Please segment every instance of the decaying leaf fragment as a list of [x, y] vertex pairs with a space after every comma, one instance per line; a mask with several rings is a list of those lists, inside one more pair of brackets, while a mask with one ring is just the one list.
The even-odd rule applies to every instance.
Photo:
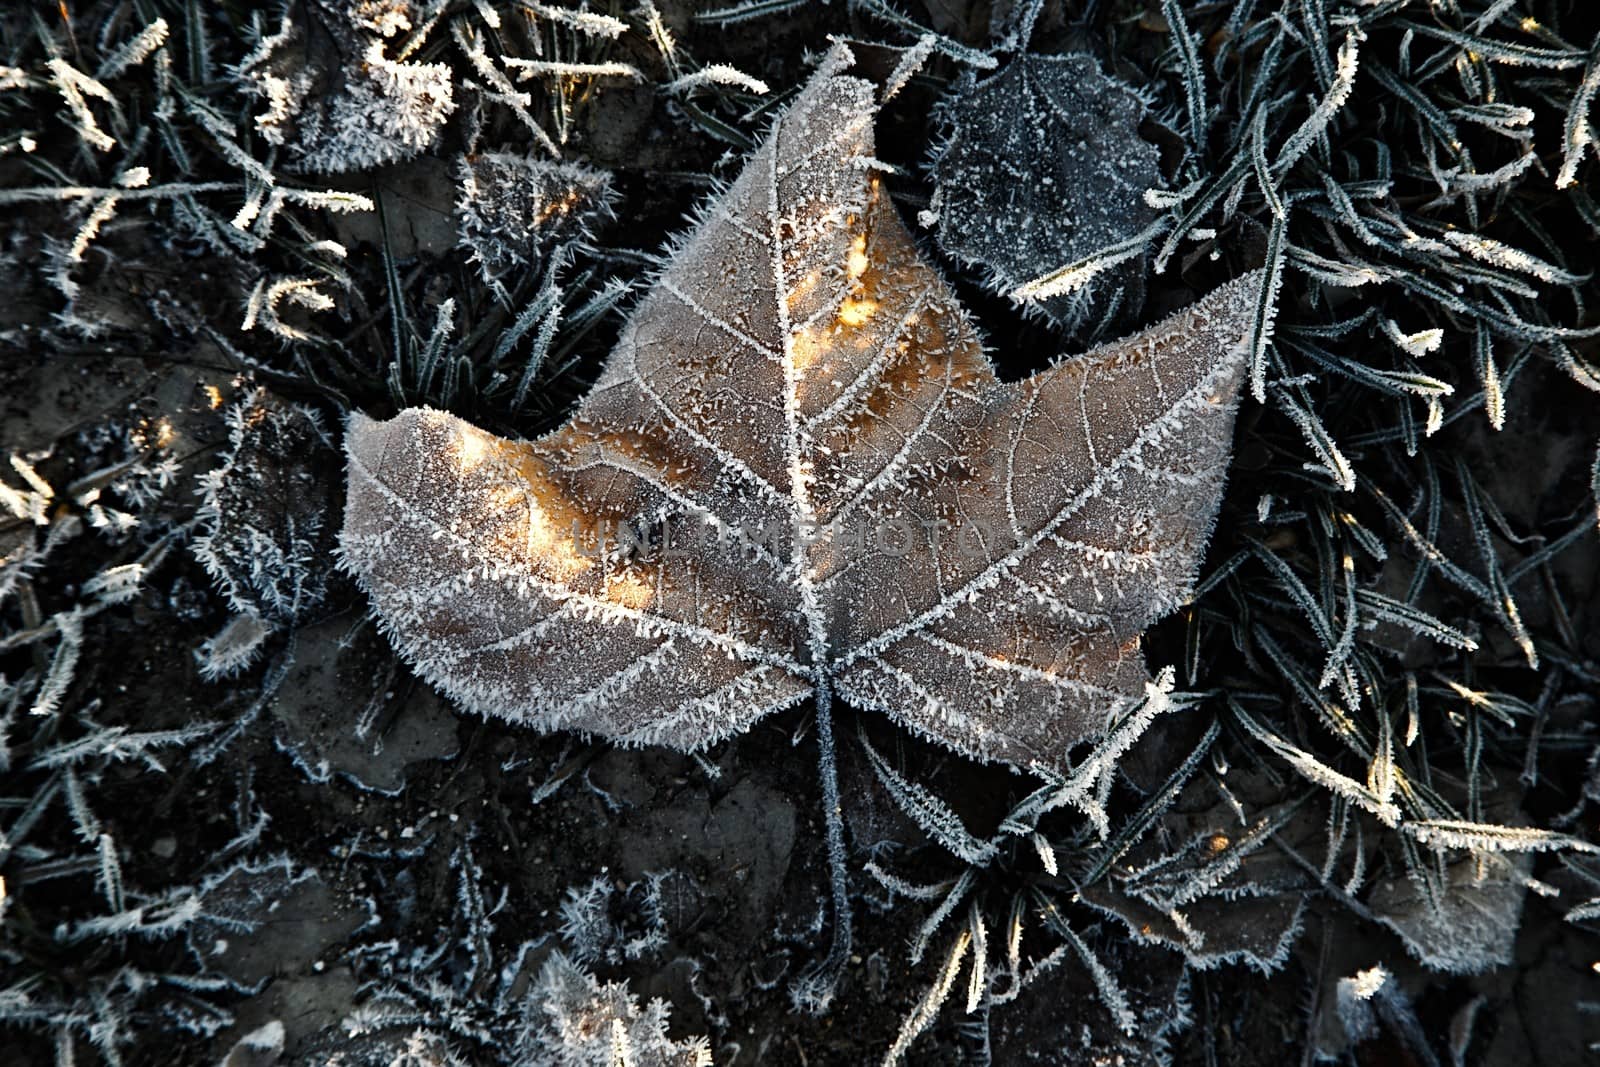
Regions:
[[699, 750], [809, 696], [875, 709], [971, 758], [1060, 770], [1072, 743], [1096, 734], [1145, 692], [1141, 631], [1186, 596], [1213, 520], [1223, 480], [1256, 280], [1241, 278], [1149, 330], [1013, 384], [998, 382], [967, 317], [933, 268], [921, 260], [873, 170], [874, 87], [842, 72], [851, 58], [840, 48], [780, 121], [730, 189], [713, 203], [635, 312], [596, 385], [566, 426], [532, 442], [500, 439], [437, 410], [409, 409], [383, 424], [356, 414], [348, 425], [349, 497], [341, 549], [395, 643], [424, 676], [469, 709], [548, 729], [577, 729], [623, 742]]
[[941, 248], [965, 262], [982, 268], [995, 291], [1016, 297], [1031, 282], [1075, 263], [1074, 284], [1025, 308], [1035, 308], [1064, 330], [1097, 338], [1143, 304], [1146, 232], [1160, 214], [1144, 200], [1144, 191], [1161, 186], [1157, 147], [1139, 137], [1138, 126], [1146, 107], [1136, 90], [1101, 72], [1091, 55], [1019, 55], [1001, 71], [980, 82], [970, 73], [959, 82], [942, 114], [950, 132], [932, 167], [936, 188], [930, 208]]

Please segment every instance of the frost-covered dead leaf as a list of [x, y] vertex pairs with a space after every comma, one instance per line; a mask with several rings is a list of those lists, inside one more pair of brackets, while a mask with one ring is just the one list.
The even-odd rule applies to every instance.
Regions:
[[1096, 337], [1143, 304], [1145, 262], [1143, 233], [1159, 218], [1143, 194], [1161, 183], [1157, 149], [1137, 133], [1146, 106], [1134, 90], [1101, 72], [1093, 56], [1078, 54], [1061, 56], [1021, 55], [992, 77], [977, 83], [969, 74], [943, 112], [950, 133], [933, 166], [936, 191], [930, 213], [936, 219], [939, 244], [949, 253], [984, 270], [997, 293], [1014, 294], [1028, 282], [1080, 263], [1069, 282], [1050, 286], [1056, 293], [1031, 304], [1071, 333], [1087, 328]]
[[303, 405], [283, 403], [258, 388], [228, 410], [229, 446], [222, 463], [199, 478], [202, 497], [197, 535], [191, 548], [235, 613], [229, 623], [198, 651], [202, 674], [209, 680], [237, 673], [254, 661], [266, 639], [279, 628], [300, 622], [323, 603], [332, 569], [326, 561], [335, 537], [327, 518], [336, 494], [336, 469], [331, 466], [332, 446], [315, 410]]
[[405, 0], [347, 5], [318, 0], [284, 15], [278, 33], [263, 38], [238, 67], [241, 87], [265, 103], [254, 124], [268, 144], [288, 146], [293, 169], [310, 172], [343, 172], [360, 170], [410, 158], [432, 147], [456, 106], [449, 68], [441, 63], [419, 63], [389, 57], [389, 42], [424, 19], [424, 13]]
[[1456, 974], [1479, 974], [1512, 962], [1532, 861], [1526, 854], [1469, 856], [1446, 865], [1442, 881], [1431, 900], [1425, 888], [1399, 875], [1378, 880], [1368, 903], [1381, 922], [1396, 931], [1414, 957], [1430, 968]]
[[356, 414], [348, 425], [349, 491], [342, 550], [396, 644], [424, 676], [469, 708], [550, 729], [575, 729], [630, 743], [700, 749], [815, 694], [823, 716], [832, 695], [877, 711], [972, 758], [1060, 770], [1071, 744], [1099, 732], [1146, 690], [1140, 632], [1185, 597], [1212, 524], [1227, 463], [1246, 332], [1259, 281], [1241, 278], [1145, 332], [1012, 384], [998, 382], [963, 309], [916, 249], [873, 171], [874, 86], [840, 73], [852, 60], [838, 49], [686, 241], [637, 309], [593, 390], [566, 426], [531, 443], [499, 439], [438, 410], [410, 409], [384, 424]]
[[560, 243], [587, 235], [592, 224], [612, 217], [615, 197], [609, 173], [581, 165], [501, 152], [490, 152], [462, 157], [458, 164], [456, 213], [460, 246], [468, 248], [486, 280], [500, 278], [511, 270], [529, 268]]

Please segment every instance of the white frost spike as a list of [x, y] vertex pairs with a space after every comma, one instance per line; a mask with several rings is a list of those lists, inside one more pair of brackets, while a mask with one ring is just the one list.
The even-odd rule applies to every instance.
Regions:
[[1383, 805], [1392, 804], [1396, 784], [1393, 747], [1392, 727], [1389, 712], [1381, 707], [1376, 710], [1379, 718], [1379, 733], [1374, 755], [1368, 771], [1367, 788]]
[[634, 13], [644, 20], [646, 31], [666, 65], [669, 73], [676, 76], [681, 67], [677, 57], [676, 40], [664, 21], [653, 0], [642, 0]]
[[585, 63], [535, 60], [507, 57], [503, 59], [505, 65], [518, 71], [517, 78], [522, 81], [541, 76], [559, 79], [618, 77], [634, 81], [644, 81], [644, 76], [637, 68], [623, 62]]
[[85, 613], [83, 609], [72, 609], [56, 615], [54, 620], [61, 639], [31, 709], [31, 714], [37, 716], [53, 715], [58, 711], [74, 676], [83, 641], [83, 620]]
[[[384, 424], [354, 414], [347, 427], [348, 486], [341, 559], [370, 595], [383, 628], [422, 675], [469, 709], [549, 729], [581, 730], [621, 742], [700, 750], [812, 695], [877, 710], [969, 757], [1065, 773], [1068, 747], [1129, 718], [1147, 693], [1140, 632], [1186, 597], [1219, 502], [1259, 274], [1233, 281], [1159, 325], [1013, 384], [997, 381], [974, 329], [937, 272], [923, 260], [873, 171], [875, 87], [842, 72], [853, 60], [839, 48], [688, 237], [629, 320], [595, 387], [566, 426], [532, 442], [500, 439], [440, 411], [410, 408]], [[1134, 718], [1144, 723], [1167, 703], [1159, 689]], [[1091, 804], [1098, 773], [1074, 795]], [[624, 529], [635, 545], [615, 552]]]
[[46, 65], [56, 86], [73, 117], [76, 131], [85, 143], [102, 152], [110, 150], [118, 142], [101, 129], [86, 100], [85, 95], [107, 102], [114, 102], [114, 97], [102, 83], [74, 68], [61, 57], [49, 59]]
[[239, 328], [243, 331], [253, 330], [258, 323], [285, 340], [310, 340], [312, 335], [283, 321], [280, 315], [280, 307], [286, 304], [314, 311], [330, 310], [335, 306], [333, 300], [316, 287], [320, 280], [313, 278], [281, 278], [269, 284], [264, 277], [257, 285], [247, 300], [245, 316]]
[[246, 612], [233, 616], [218, 633], [206, 641], [195, 653], [203, 679], [209, 682], [235, 675], [253, 663], [266, 641], [275, 629], [255, 614]]
[[97, 849], [99, 861], [99, 868], [96, 884], [113, 912], [122, 912], [125, 906], [123, 874], [114, 841], [109, 834], [103, 833], [98, 838]]
[[626, 31], [628, 25], [621, 20], [611, 16], [539, 3], [532, 0], [521, 0], [520, 6], [536, 17], [545, 19], [565, 25], [584, 34], [604, 39], [614, 39]]
[[1159, 219], [1146, 230], [1125, 241], [1100, 249], [1089, 257], [1028, 281], [1008, 294], [1012, 301], [1018, 303], [1047, 300], [1079, 291], [1105, 272], [1143, 255], [1151, 241], [1168, 227], [1167, 219]]
[[936, 34], [928, 33], [921, 36], [915, 44], [903, 52], [895, 67], [886, 80], [881, 99], [885, 103], [893, 99], [926, 63], [938, 46], [938, 38]]
[[1596, 456], [1591, 475], [1591, 492], [1597, 523], [1600, 523], [1600, 448], [1597, 448]]
[[67, 807], [72, 818], [77, 836], [86, 843], [97, 842], [101, 835], [101, 824], [91, 809], [84, 791], [82, 780], [70, 765], [62, 769], [62, 779]]
[[965, 1009], [967, 1014], [972, 1014], [979, 1008], [987, 988], [987, 930], [977, 903], [973, 901], [969, 907], [969, 919], [968, 926], [972, 937], [973, 961], [970, 972]]
[[491, 29], [497, 30], [501, 28], [502, 22], [499, 12], [493, 8], [487, 0], [474, 0], [474, 5], [485, 25]]
[[957, 936], [945, 963], [929, 990], [903, 1021], [896, 1039], [883, 1060], [884, 1067], [892, 1067], [900, 1061], [914, 1040], [930, 1025], [950, 993], [971, 940], [971, 931], [963, 929]]
[[[1392, 827], [1400, 824], [1401, 812], [1398, 806], [1379, 792], [1333, 769], [1319, 759], [1266, 728], [1236, 707], [1235, 714], [1240, 723], [1258, 740], [1270, 748], [1306, 779], [1335, 793], [1377, 817], [1384, 825]], [[1394, 772], [1391, 764], [1386, 773], [1392, 778]]]
[[96, 574], [84, 583], [82, 591], [85, 595], [95, 595], [103, 604], [114, 604], [126, 602], [136, 596], [144, 580], [146, 567], [142, 564], [135, 562], [108, 568]]
[[1058, 866], [1055, 851], [1043, 833], [1035, 831], [1031, 836], [1031, 840], [1040, 859], [1042, 865], [1047, 874], [1055, 877], [1058, 873]]
[[679, 77], [666, 86], [668, 92], [683, 92], [693, 88], [709, 85], [722, 85], [736, 87], [758, 95], [765, 95], [771, 91], [766, 82], [746, 74], [727, 64], [712, 64], [696, 72]]
[[1358, 64], [1358, 30], [1348, 34], [1341, 46], [1337, 59], [1334, 81], [1311, 114], [1281, 148], [1273, 165], [1273, 173], [1280, 178], [1309, 150], [1347, 101], [1352, 91]]
[[76, 234], [66, 253], [66, 262], [75, 263], [82, 262], [90, 244], [98, 234], [102, 225], [113, 217], [119, 197], [114, 195], [105, 197], [98, 201]]
[[1532, 828], [1446, 820], [1418, 820], [1402, 823], [1401, 830], [1422, 844], [1438, 849], [1460, 849], [1478, 852], [1537, 852], [1567, 850], [1600, 854], [1600, 845], [1560, 833]]
[[558, 1067], [588, 1067], [595, 1064], [631, 1064], [635, 1067], [710, 1067], [712, 1060], [707, 1044], [700, 1036], [678, 1041], [667, 1037], [668, 1004], [655, 998], [642, 1008], [623, 983], [601, 983], [557, 950], [544, 964], [529, 998], [530, 1007], [536, 1004], [546, 1020], [531, 1027], [523, 1040], [539, 1054], [532, 1062]]
[[158, 17], [142, 31], [119, 48], [106, 59], [96, 73], [96, 78], [102, 82], [118, 77], [131, 67], [139, 65], [166, 42], [169, 32], [169, 26], [165, 19]]
[[1443, 338], [1443, 330], [1439, 328], [1427, 329], [1406, 335], [1393, 320], [1384, 317], [1381, 321], [1384, 333], [1399, 347], [1408, 354], [1414, 356], [1422, 356], [1437, 350], [1441, 345]]
[[1581, 276], [1575, 275], [1518, 248], [1478, 234], [1448, 229], [1443, 235], [1444, 240], [1451, 245], [1466, 252], [1474, 258], [1491, 265], [1529, 275], [1541, 281], [1568, 285], [1581, 284], [1585, 279]]
[[1578, 167], [1583, 159], [1596, 144], [1595, 131], [1588, 117], [1596, 96], [1600, 91], [1600, 48], [1591, 49], [1590, 58], [1583, 77], [1569, 104], [1563, 131], [1564, 148], [1563, 161], [1555, 181], [1557, 189], [1568, 188], [1576, 183]]
[[[46, 503], [54, 497], [54, 489], [27, 460], [20, 456], [14, 454], [9, 457], [9, 462], [14, 471], [25, 481], [41, 501]], [[22, 511], [17, 511], [16, 516], [21, 519], [29, 516]]]
[[1053, 930], [1062, 935], [1088, 971], [1103, 1002], [1122, 1032], [1131, 1035], [1137, 1031], [1137, 1018], [1128, 1003], [1125, 995], [1114, 977], [1093, 953], [1077, 932], [1063, 922], [1050, 924]]

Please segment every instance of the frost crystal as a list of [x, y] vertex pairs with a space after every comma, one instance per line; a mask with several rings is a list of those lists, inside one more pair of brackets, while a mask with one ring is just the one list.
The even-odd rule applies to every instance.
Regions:
[[937, 187], [930, 212], [937, 218], [939, 244], [949, 253], [986, 271], [995, 290], [1009, 295], [1029, 281], [1079, 263], [1068, 289], [1032, 305], [1070, 333], [1089, 327], [1096, 334], [1143, 303], [1143, 244], [1136, 239], [1158, 218], [1143, 194], [1160, 183], [1157, 150], [1136, 133], [1145, 106], [1134, 90], [1102, 74], [1092, 57], [1023, 55], [982, 83], [968, 79], [942, 115], [950, 132], [932, 167]]
[[653, 875], [620, 889], [607, 878], [599, 877], [586, 886], [569, 888], [561, 906], [562, 922], [561, 933], [572, 947], [572, 956], [581, 962], [601, 961], [614, 964], [652, 954], [666, 944], [666, 929], [662, 911], [661, 886], [665, 876]]
[[1410, 953], [1428, 967], [1455, 974], [1478, 974], [1509, 964], [1514, 957], [1515, 942], [1532, 865], [1528, 856], [1478, 855], [1461, 858], [1447, 867], [1441, 884], [1431, 895], [1412, 881], [1399, 877], [1379, 880], [1368, 902], [1380, 920], [1400, 935]]
[[320, 0], [310, 6], [314, 14], [305, 24], [286, 16], [277, 34], [267, 38], [240, 64], [239, 75], [245, 88], [264, 100], [267, 108], [257, 116], [256, 127], [268, 143], [288, 146], [294, 168], [304, 171], [340, 172], [368, 169], [411, 157], [431, 148], [456, 105], [449, 68], [443, 64], [397, 61], [386, 56], [384, 39], [410, 24], [410, 4], [401, 2], [342, 5], [333, 0]]
[[459, 242], [471, 251], [486, 280], [498, 278], [510, 270], [533, 264], [554, 246], [576, 237], [585, 237], [594, 223], [611, 217], [614, 197], [610, 174], [577, 164], [552, 162], [509, 153], [488, 153], [462, 157], [458, 170], [458, 198], [456, 206]]
[[539, 976], [535, 995], [547, 1020], [526, 1035], [534, 1067], [590, 1067], [625, 1064], [635, 1067], [709, 1067], [712, 1061], [709, 1049], [701, 1037], [676, 1042], [667, 1037], [668, 1004], [653, 998], [643, 1010], [623, 983], [601, 983], [557, 951], [550, 956]]
[[914, 244], [872, 171], [874, 87], [836, 72], [850, 57], [835, 53], [640, 303], [596, 386], [568, 425], [532, 443], [501, 440], [437, 410], [409, 409], [383, 424], [355, 414], [348, 427], [349, 491], [341, 549], [391, 637], [426, 677], [469, 708], [551, 729], [579, 729], [626, 742], [698, 750], [812, 694], [878, 710], [972, 758], [1060, 770], [1072, 743], [1097, 734], [1146, 693], [1140, 632], [1186, 595], [1218, 505], [1258, 277], [1240, 279], [1147, 331], [1011, 385], [997, 381], [965, 314]]
[[192, 548], [238, 616], [210, 644], [203, 664], [210, 675], [226, 675], [247, 664], [262, 640], [276, 627], [297, 621], [321, 603], [326, 593], [334, 535], [325, 518], [334, 496], [336, 473], [329, 440], [317, 412], [301, 405], [284, 404], [259, 389], [228, 411], [230, 442], [223, 464], [201, 476], [200, 532]]

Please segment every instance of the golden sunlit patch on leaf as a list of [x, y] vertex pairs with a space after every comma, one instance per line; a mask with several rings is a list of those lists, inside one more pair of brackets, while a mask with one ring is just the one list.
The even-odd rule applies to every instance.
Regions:
[[865, 325], [877, 310], [879, 305], [876, 301], [865, 298], [859, 299], [847, 299], [841, 307], [838, 316], [838, 321], [845, 326], [856, 328]]
[[457, 436], [452, 449], [455, 461], [461, 471], [470, 472], [482, 464], [490, 455], [492, 439], [481, 431], [471, 428], [467, 428]]
[[859, 281], [866, 271], [870, 262], [866, 252], [867, 236], [864, 232], [853, 237], [849, 254], [846, 261], [847, 277], [848, 281], [853, 284]]
[[653, 588], [642, 579], [630, 573], [623, 572], [609, 575], [605, 595], [610, 599], [632, 610], [641, 610], [648, 606], [653, 594]]

